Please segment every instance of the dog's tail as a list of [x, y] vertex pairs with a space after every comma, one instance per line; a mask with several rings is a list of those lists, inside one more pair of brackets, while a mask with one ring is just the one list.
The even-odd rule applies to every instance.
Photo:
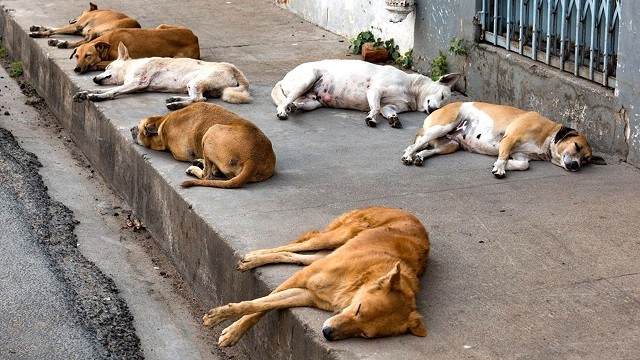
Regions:
[[238, 83], [238, 86], [234, 87], [229, 87], [224, 89], [222, 95], [222, 100], [229, 103], [233, 103], [238, 104], [243, 103], [247, 103], [251, 101], [251, 97], [249, 93], [249, 84], [246, 78], [242, 72], [233, 65], [229, 64], [234, 76]]
[[[225, 180], [209, 179], [196, 179], [183, 181], [181, 185], [186, 188], [194, 186], [200, 186], [222, 188], [229, 189], [242, 187], [246, 183], [256, 179], [256, 165], [250, 160], [244, 164], [242, 169], [238, 175], [230, 179]], [[263, 181], [267, 179], [259, 179]]]
[[286, 99], [286, 97], [283, 90], [281, 85], [281, 81], [278, 81], [272, 90], [271, 95], [272, 99], [277, 106], [280, 106]]

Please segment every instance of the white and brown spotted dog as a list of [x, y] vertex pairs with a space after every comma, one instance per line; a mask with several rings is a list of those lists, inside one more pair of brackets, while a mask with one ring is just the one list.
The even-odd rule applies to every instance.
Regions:
[[435, 81], [421, 74], [410, 74], [388, 65], [378, 65], [359, 60], [324, 60], [300, 64], [288, 73], [274, 87], [271, 94], [273, 100], [277, 106], [277, 117], [283, 120], [288, 118], [288, 114], [300, 109], [309, 111], [323, 106], [368, 111], [365, 121], [368, 126], [373, 127], [377, 125], [376, 116], [380, 114], [395, 128], [401, 128], [402, 124], [398, 119], [397, 113], [409, 111], [424, 111], [430, 113], [441, 106], [451, 95], [451, 88], [460, 79], [460, 74], [448, 74]]
[[187, 97], [176, 96], [166, 99], [168, 109], [173, 110], [182, 108], [194, 102], [203, 102], [207, 100], [205, 96], [221, 97], [223, 101], [231, 103], [246, 103], [250, 101], [249, 84], [243, 73], [232, 64], [221, 62], [209, 62], [187, 58], [170, 58], [156, 57], [136, 59], [130, 58], [127, 48], [122, 42], [118, 44], [118, 58], [109, 64], [104, 72], [97, 75], [93, 80], [96, 84], [105, 85], [121, 85], [105, 90], [100, 89], [80, 91], [73, 96], [74, 101], [80, 102], [86, 99], [93, 101], [111, 100], [120, 95], [129, 93], [145, 91], [188, 93]]
[[[222, 331], [219, 341], [220, 347], [232, 346], [269, 311], [294, 307], [314, 307], [335, 313], [323, 323], [322, 333], [327, 340], [338, 340], [355, 337], [372, 338], [405, 334], [411, 334], [422, 337], [427, 335], [426, 328], [417, 309], [416, 298], [420, 288], [419, 278], [425, 272], [430, 245], [427, 230], [416, 217], [403, 210], [383, 207], [369, 207], [351, 211], [337, 218], [324, 231], [308, 231], [292, 243], [271, 249], [259, 250], [246, 254], [238, 264], [238, 269], [244, 271], [268, 264], [279, 263], [290, 263], [308, 265], [286, 280], [269, 295], [258, 299], [229, 304], [212, 309], [203, 317], [204, 325], [210, 327], [232, 318], [240, 318]], [[319, 251], [313, 255], [304, 252]]]
[[603, 158], [593, 155], [592, 149], [585, 136], [572, 129], [555, 122], [533, 111], [527, 111], [513, 107], [477, 102], [455, 102], [447, 105], [431, 114], [426, 118], [423, 126], [416, 135], [415, 142], [406, 149], [402, 158], [403, 163], [408, 164], [422, 165], [425, 158], [433, 155], [454, 153], [460, 146], [466, 150], [482, 154], [498, 156], [492, 171], [496, 178], [505, 178], [505, 170], [525, 170], [529, 168], [529, 160], [549, 161], [569, 171], [578, 171], [582, 165], [589, 163], [606, 164]]
[[73, 48], [90, 41], [100, 36], [116, 29], [129, 28], [140, 28], [138, 21], [124, 14], [112, 10], [98, 9], [97, 5], [90, 3], [89, 10], [83, 12], [77, 19], [69, 21], [69, 25], [58, 28], [49, 28], [38, 25], [31, 26], [29, 36], [36, 38], [48, 37], [52, 35], [82, 35], [83, 39], [75, 42], [71, 42], [54, 39], [50, 39], [47, 43], [51, 46], [56, 46], [59, 48]]

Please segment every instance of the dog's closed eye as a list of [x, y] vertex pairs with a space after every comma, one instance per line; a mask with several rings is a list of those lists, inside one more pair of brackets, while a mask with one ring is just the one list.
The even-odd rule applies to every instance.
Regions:
[[359, 313], [361, 308], [361, 304], [359, 304], [357, 308], [354, 316], [358, 316]]

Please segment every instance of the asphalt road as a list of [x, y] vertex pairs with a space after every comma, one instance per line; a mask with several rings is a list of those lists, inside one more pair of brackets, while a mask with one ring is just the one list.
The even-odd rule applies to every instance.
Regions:
[[21, 80], [19, 85], [0, 68], [0, 359], [181, 359], [218, 359], [231, 357], [212, 346], [210, 333], [201, 326], [199, 318], [203, 310], [197, 306], [189, 289], [145, 229], [135, 232], [127, 226], [128, 206], [110, 191], [76, 148], [66, 133], [56, 125], [49, 111], [39, 97]]

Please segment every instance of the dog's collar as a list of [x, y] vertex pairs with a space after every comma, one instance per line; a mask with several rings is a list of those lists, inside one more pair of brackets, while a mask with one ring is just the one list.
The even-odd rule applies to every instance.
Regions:
[[558, 132], [556, 134], [554, 139], [554, 143], [557, 144], [561, 141], [567, 138], [575, 136], [579, 136], [578, 135], [577, 131], [573, 129], [568, 127], [562, 126]]

